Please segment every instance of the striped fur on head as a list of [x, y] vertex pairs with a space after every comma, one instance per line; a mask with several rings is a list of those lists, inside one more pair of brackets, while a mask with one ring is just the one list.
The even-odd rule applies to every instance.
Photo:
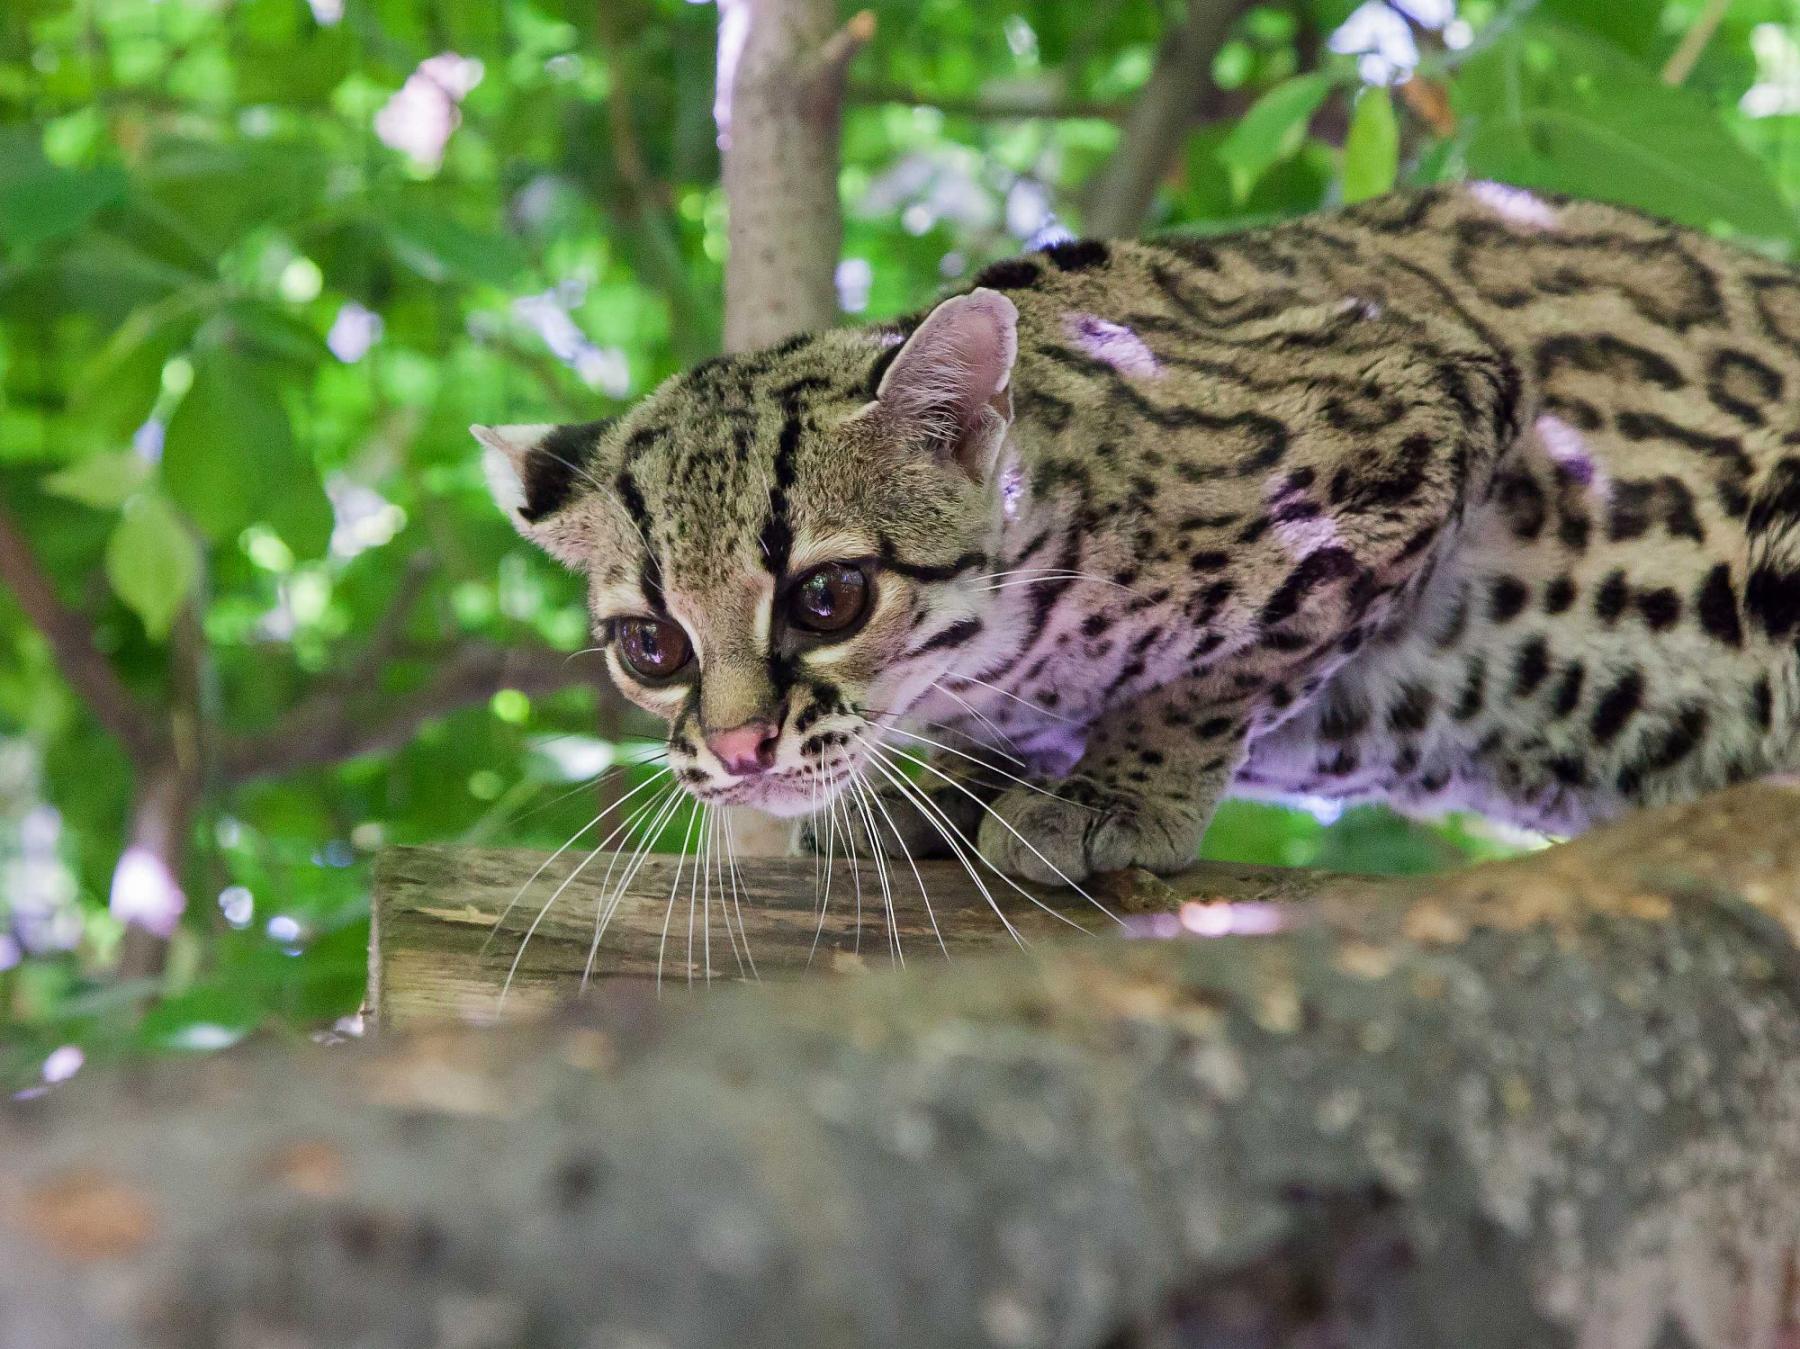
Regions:
[[[793, 816], [815, 809], [842, 785], [879, 735], [939, 680], [962, 649], [981, 634], [995, 595], [986, 577], [1002, 520], [1001, 463], [1011, 411], [1006, 388], [1016, 348], [1013, 305], [992, 291], [947, 301], [921, 324], [799, 337], [764, 351], [713, 360], [668, 381], [623, 418], [579, 426], [476, 427], [495, 498], [524, 535], [590, 578], [590, 610], [615, 680], [631, 700], [669, 722], [670, 768], [695, 796]], [[811, 568], [838, 561], [859, 564], [873, 585], [868, 617], [840, 641], [807, 634], [782, 618], [790, 590]], [[681, 677], [654, 685], [634, 676], [611, 639], [619, 622], [638, 616], [677, 622], [692, 643], [695, 658]], [[706, 744], [709, 735], [759, 721], [780, 727], [774, 762], [764, 773], [735, 775]]]

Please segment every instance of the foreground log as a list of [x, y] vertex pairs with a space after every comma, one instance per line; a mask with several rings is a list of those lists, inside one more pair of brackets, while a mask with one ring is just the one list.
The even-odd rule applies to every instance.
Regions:
[[[856, 870], [841, 858], [829, 871], [809, 859], [745, 859], [734, 869], [697, 869], [692, 858], [653, 855], [635, 869], [617, 855], [410, 846], [384, 851], [376, 866], [368, 1007], [376, 1025], [389, 1029], [541, 1012], [598, 984], [634, 981], [669, 987], [850, 973], [1007, 951], [1048, 939], [1112, 931], [1148, 914], [1180, 915], [1185, 904], [1289, 904], [1331, 884], [1342, 891], [1378, 882], [1289, 869], [1204, 862], [1167, 881], [1140, 871], [1102, 878], [1082, 892], [1001, 882], [992, 872], [971, 874], [956, 862], [895, 863], [880, 877], [866, 858]], [[1230, 911], [1190, 922], [1234, 922]], [[1240, 926], [1268, 917], [1239, 910]]]
[[1380, 895], [1323, 888], [1269, 936], [1135, 941], [1098, 937], [871, 977], [658, 1001], [640, 986], [603, 990], [578, 1020], [394, 1037], [357, 1049], [254, 1053], [89, 1080], [0, 1113], [0, 1349], [131, 1346], [857, 1346], [1388, 1346], [1790, 1349], [1800, 1328], [1800, 793], [1767, 784], [1637, 818], [1563, 848]]

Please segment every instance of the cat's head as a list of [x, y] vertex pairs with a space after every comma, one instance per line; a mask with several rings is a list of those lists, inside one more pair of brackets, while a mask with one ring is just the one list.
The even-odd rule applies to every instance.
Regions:
[[521, 533], [590, 578], [590, 611], [613, 678], [629, 698], [669, 723], [669, 767], [699, 798], [793, 816], [817, 808], [841, 787], [882, 731], [977, 647], [996, 592], [988, 575], [1009, 488], [1010, 375], [1016, 352], [1016, 310], [1002, 294], [979, 290], [944, 302], [917, 326], [830, 332], [707, 363], [667, 382], [628, 414], [605, 424], [475, 427], [493, 494]]

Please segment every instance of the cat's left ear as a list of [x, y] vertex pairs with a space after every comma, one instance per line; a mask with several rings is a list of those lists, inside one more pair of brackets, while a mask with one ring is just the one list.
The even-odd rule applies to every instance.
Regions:
[[579, 568], [587, 562], [585, 536], [564, 510], [577, 495], [584, 472], [581, 464], [592, 456], [600, 425], [562, 427], [546, 423], [500, 426], [473, 425], [469, 430], [483, 447], [483, 469], [492, 496], [520, 533], [568, 566]]
[[1011, 300], [997, 291], [982, 288], [941, 302], [909, 337], [880, 380], [876, 400], [888, 429], [902, 442], [930, 452], [944, 462], [955, 464], [978, 482], [988, 478], [1013, 413], [1009, 384], [1017, 352], [1017, 309]]

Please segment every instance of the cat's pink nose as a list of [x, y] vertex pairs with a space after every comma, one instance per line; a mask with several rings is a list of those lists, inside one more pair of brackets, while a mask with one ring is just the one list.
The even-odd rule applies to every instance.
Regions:
[[726, 771], [736, 776], [751, 776], [765, 771], [774, 765], [780, 734], [779, 728], [771, 722], [758, 720], [725, 731], [709, 734], [705, 738], [707, 746], [720, 761]]

